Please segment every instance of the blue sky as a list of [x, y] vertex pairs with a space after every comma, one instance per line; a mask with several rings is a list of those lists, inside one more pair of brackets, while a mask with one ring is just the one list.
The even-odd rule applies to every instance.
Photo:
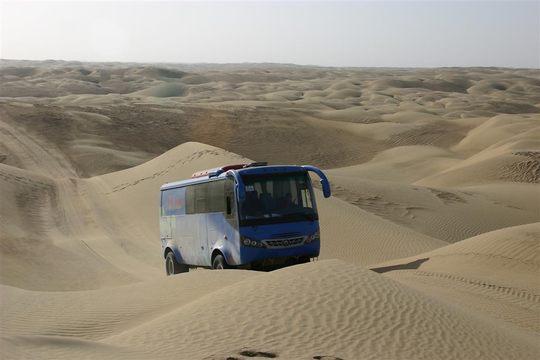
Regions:
[[96, 1], [90, 2], [4, 1], [0, 2], [0, 57], [12, 59], [61, 59], [65, 60], [206, 63], [270, 62], [340, 66], [399, 67], [477, 66], [540, 67], [540, 1], [435, 1], [266, 2], [198, 2], [176, 1], [162, 2]]

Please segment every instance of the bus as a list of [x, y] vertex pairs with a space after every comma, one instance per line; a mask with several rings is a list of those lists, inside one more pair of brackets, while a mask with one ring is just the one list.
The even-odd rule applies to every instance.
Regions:
[[245, 269], [270, 269], [307, 262], [319, 256], [320, 248], [319, 220], [312, 183], [309, 173], [315, 173], [319, 177], [324, 197], [331, 197], [330, 185], [325, 173], [313, 166], [297, 166], [289, 165], [269, 166], [265, 163], [230, 165], [194, 173], [191, 179], [164, 184], [160, 189], [160, 238], [167, 276], [189, 271], [189, 268], [200, 267], [215, 269], [240, 268]]

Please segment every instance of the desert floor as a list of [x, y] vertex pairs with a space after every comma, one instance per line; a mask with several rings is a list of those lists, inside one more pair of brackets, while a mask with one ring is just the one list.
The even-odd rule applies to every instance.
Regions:
[[[0, 61], [0, 359], [325, 359], [539, 359], [540, 350], [540, 70], [483, 68], [397, 69], [361, 69], [304, 67], [292, 65], [193, 65], [7, 61]], [[319, 260], [271, 272], [196, 270], [166, 278], [159, 240], [159, 187], [164, 183], [190, 177], [194, 171], [244, 161], [267, 161], [273, 164], [312, 164], [327, 170], [334, 196], [325, 200], [317, 189], [322, 241]]]

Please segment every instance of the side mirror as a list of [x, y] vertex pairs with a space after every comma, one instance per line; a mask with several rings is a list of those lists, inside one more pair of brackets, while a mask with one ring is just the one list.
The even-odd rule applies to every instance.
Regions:
[[322, 188], [324, 197], [327, 198], [331, 196], [331, 191], [329, 182], [326, 178], [324, 179], [320, 179], [320, 181]]
[[321, 170], [316, 167], [307, 165], [301, 166], [308, 171], [311, 171], [315, 173], [320, 177], [320, 181], [322, 188], [324, 197], [327, 198], [331, 196], [331, 191], [330, 184], [326, 176]]

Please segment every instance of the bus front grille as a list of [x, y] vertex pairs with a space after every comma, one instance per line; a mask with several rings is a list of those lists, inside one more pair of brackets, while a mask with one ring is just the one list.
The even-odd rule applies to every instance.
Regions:
[[301, 236], [301, 233], [297, 232], [290, 232], [288, 233], [279, 233], [273, 234], [269, 237], [272, 239], [280, 239], [278, 240], [286, 239], [290, 238], [297, 237]]
[[269, 248], [281, 248], [292, 247], [302, 245], [305, 239], [305, 236], [301, 236], [303, 237], [299, 237], [280, 239], [273, 239], [263, 240], [262, 242]]

